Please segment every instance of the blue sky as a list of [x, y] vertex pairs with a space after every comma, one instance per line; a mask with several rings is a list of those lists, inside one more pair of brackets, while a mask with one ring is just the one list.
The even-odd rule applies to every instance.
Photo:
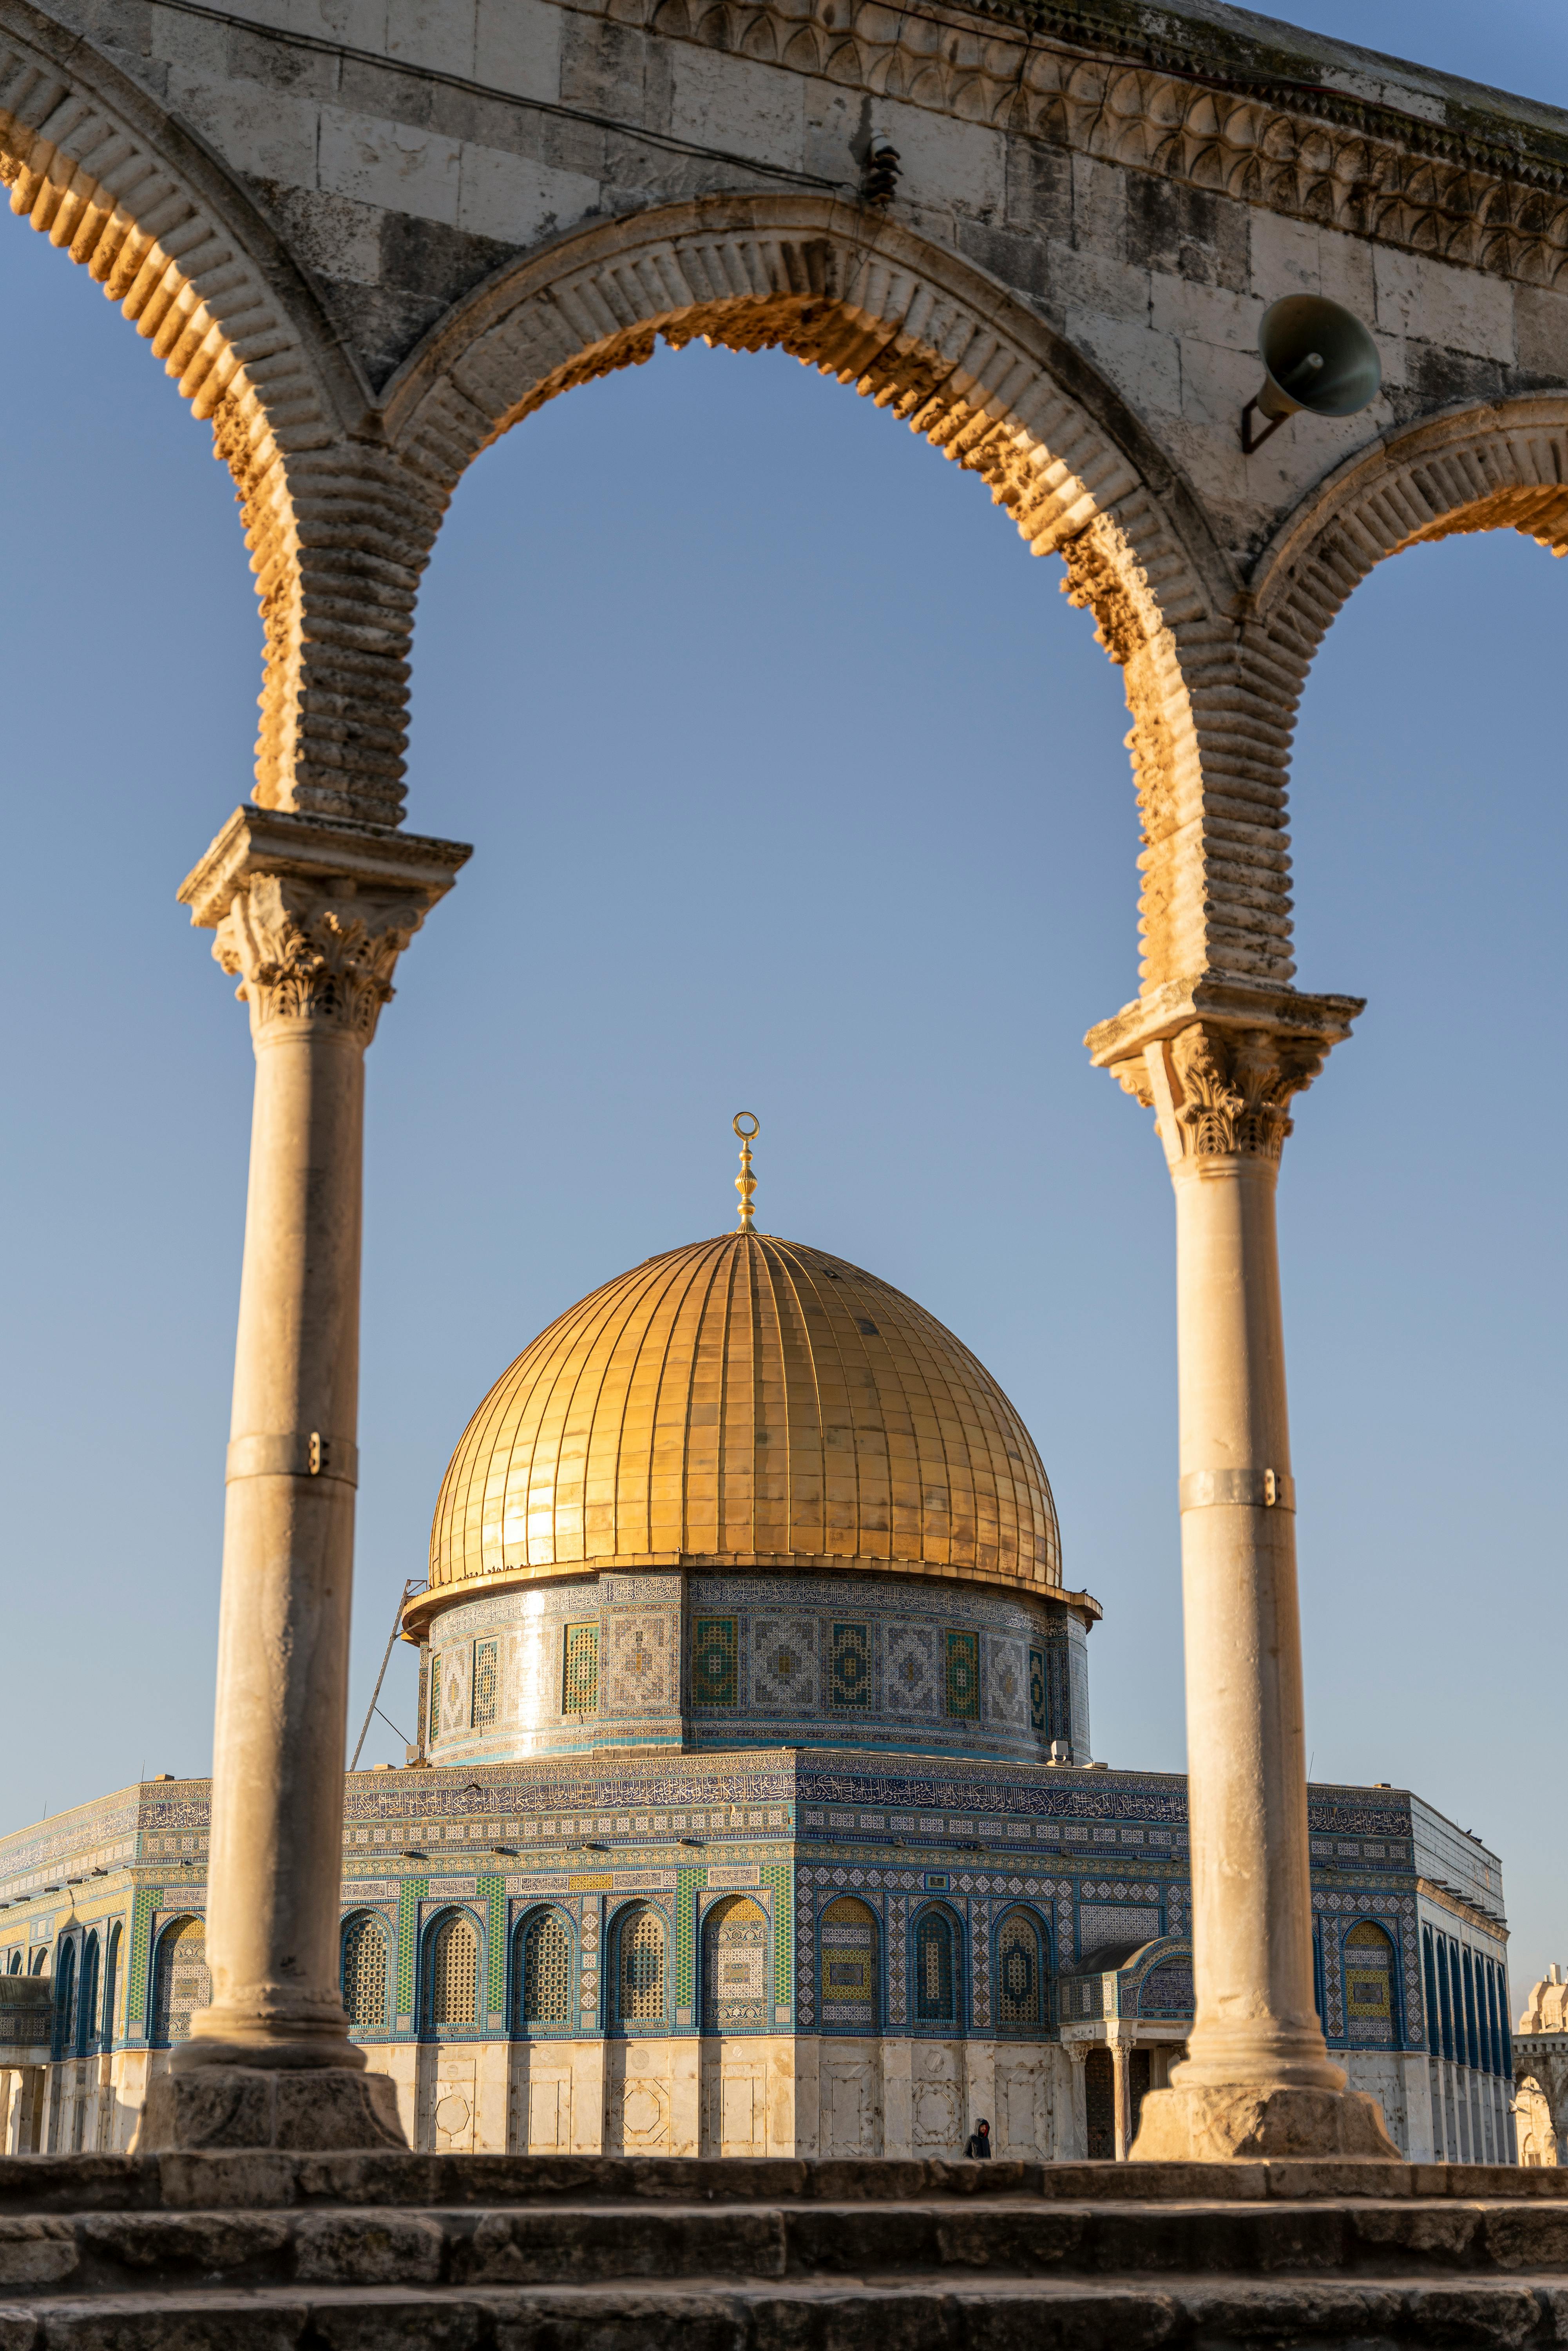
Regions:
[[[758, 1112], [759, 1222], [862, 1262], [922, 1299], [991, 1365], [1034, 1428], [1058, 1494], [1069, 1574], [1105, 1604], [1091, 1648], [1095, 1750], [1116, 1766], [1182, 1764], [1171, 1196], [1149, 1119], [1087, 1064], [1081, 1034], [1134, 992], [1136, 828], [1119, 675], [981, 487], [882, 414], [786, 360], [695, 350], [572, 393], [488, 454], [459, 492], [419, 607], [410, 822], [476, 843], [474, 862], [406, 956], [371, 1061], [361, 1510], [353, 1707], [362, 1710], [403, 1577], [422, 1573], [437, 1483], [467, 1416], [505, 1364], [561, 1308], [633, 1261], [733, 1220], [733, 1110]], [[1280, 1192], [1313, 1768], [1317, 1777], [1411, 1784], [1504, 1856], [1518, 1994], [1568, 1945], [1561, 1762], [1563, 1110], [1556, 1052], [1566, 572], [1529, 542], [1500, 535], [1411, 553], [1375, 574], [1333, 629], [1307, 690], [1293, 788], [1301, 985], [1366, 995], [1360, 1029], [1301, 1103]], [[10, 1826], [152, 1771], [205, 1770], [251, 1068], [244, 1014], [172, 893], [249, 783], [260, 632], [229, 484], [155, 363], [81, 271], [12, 222], [0, 266], [17, 368], [0, 392], [10, 890], [1, 937], [9, 1144], [4, 1162]], [[1322, 3], [1299, 21], [1568, 104], [1568, 18], [1561, 7]], [[388, 1677], [387, 1712], [412, 1727], [408, 1653]], [[402, 1752], [378, 1728], [367, 1760]]]

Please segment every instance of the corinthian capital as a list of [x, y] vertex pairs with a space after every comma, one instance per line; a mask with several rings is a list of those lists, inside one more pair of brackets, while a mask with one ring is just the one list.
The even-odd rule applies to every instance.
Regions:
[[240, 977], [236, 994], [249, 1005], [253, 1034], [258, 1039], [279, 1023], [305, 1022], [337, 1031], [364, 1045], [372, 1038], [381, 1008], [392, 996], [392, 971], [431, 905], [445, 893], [470, 852], [465, 845], [402, 834], [391, 828], [343, 824], [282, 811], [243, 809], [236, 812], [179, 891], [196, 925], [215, 931], [213, 954], [225, 970]]
[[1166, 986], [1091, 1031], [1085, 1041], [1096, 1064], [1107, 1068], [1127, 1092], [1155, 1112], [1157, 1129], [1172, 1168], [1187, 1162], [1222, 1156], [1249, 1156], [1277, 1161], [1292, 1124], [1289, 1102], [1314, 1079], [1333, 1045], [1346, 1036], [1364, 1000], [1340, 997], [1308, 997], [1291, 991], [1208, 978]]

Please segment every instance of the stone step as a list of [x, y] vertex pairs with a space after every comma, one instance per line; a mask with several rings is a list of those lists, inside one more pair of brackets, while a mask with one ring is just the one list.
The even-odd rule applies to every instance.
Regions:
[[501, 2208], [315, 2206], [277, 2210], [139, 2210], [0, 2214], [0, 2299], [43, 2292], [117, 2295], [139, 2288], [446, 2285], [455, 2290], [719, 2276], [753, 2282], [963, 2273], [1019, 2279], [1126, 2275], [1468, 2276], [1568, 2271], [1568, 2203], [1411, 2199], [1262, 2203], [1076, 2204], [1018, 2196], [922, 2202], [590, 2203], [570, 2199]]
[[1155, 2284], [1145, 2279], [954, 2281], [728, 2283], [474, 2289], [283, 2288], [40, 2300], [0, 2305], [0, 2344], [7, 2351], [1433, 2351], [1437, 2345], [1518, 2351], [1568, 2340], [1568, 2273], [1514, 2280], [1250, 2280], [1202, 2274]]
[[313, 2203], [453, 2207], [608, 2199], [619, 2202], [910, 2201], [1025, 2195], [1052, 2202], [1133, 2204], [1448, 2199], [1560, 2201], [1568, 2197], [1568, 2170], [1342, 2160], [1169, 2164], [970, 2162], [936, 2159], [686, 2158], [558, 2155], [422, 2155], [401, 2150], [362, 2153], [223, 2152], [0, 2157], [0, 2213], [125, 2210], [270, 2209]]

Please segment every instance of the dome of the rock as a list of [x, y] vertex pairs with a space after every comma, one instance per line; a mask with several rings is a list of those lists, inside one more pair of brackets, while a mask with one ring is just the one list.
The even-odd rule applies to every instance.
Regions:
[[976, 1357], [932, 1315], [889, 1284], [823, 1249], [738, 1231], [666, 1252], [605, 1284], [541, 1332], [496, 1383], [463, 1434], [442, 1486], [431, 1539], [430, 1596], [455, 1585], [535, 1581], [589, 1565], [674, 1563], [900, 1569], [1053, 1593], [1062, 1585], [1057, 1519], [1042, 1461], [1016, 1409]]

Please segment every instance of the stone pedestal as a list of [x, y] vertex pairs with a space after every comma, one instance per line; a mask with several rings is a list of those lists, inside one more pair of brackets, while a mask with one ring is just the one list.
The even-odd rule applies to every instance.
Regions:
[[151, 2084], [135, 2141], [135, 2153], [147, 2154], [183, 2149], [274, 2149], [298, 2153], [406, 2147], [394, 2084], [383, 2074], [344, 2068], [247, 2067], [208, 2063], [192, 2071], [161, 2074]]
[[340, 1884], [357, 1445], [363, 1063], [399, 956], [469, 852], [463, 846], [277, 811], [239, 810], [180, 891], [196, 925], [215, 930], [214, 953], [249, 1007], [256, 1077], [227, 1488], [214, 1737], [207, 1940], [214, 1996], [150, 2095], [138, 2146], [352, 2147], [400, 2143], [394, 2100], [350, 2041], [339, 1985]]

